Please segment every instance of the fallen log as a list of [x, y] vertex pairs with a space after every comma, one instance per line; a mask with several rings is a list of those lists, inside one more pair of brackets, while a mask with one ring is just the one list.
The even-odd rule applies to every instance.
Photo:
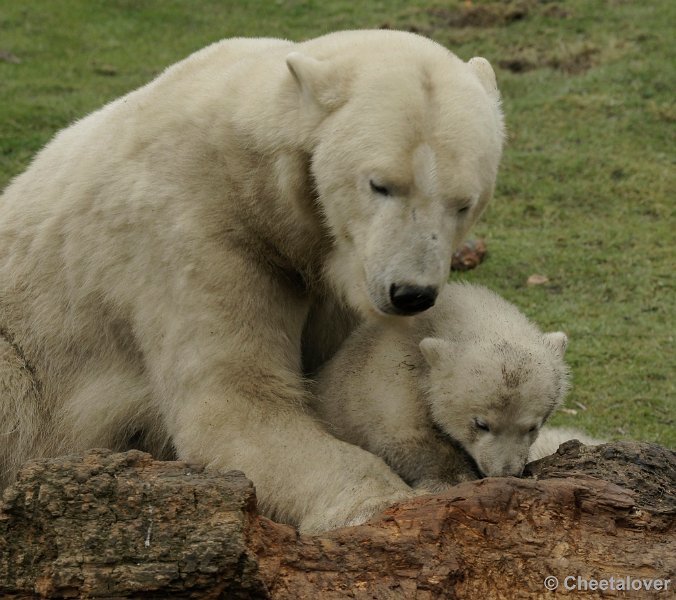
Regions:
[[525, 478], [491, 478], [459, 485], [443, 495], [421, 497], [387, 510], [381, 518], [361, 526], [339, 529], [316, 536], [301, 536], [292, 528], [257, 515], [253, 485], [239, 471], [220, 475], [185, 462], [155, 462], [150, 455], [135, 451], [123, 453], [95, 450], [83, 455], [33, 461], [25, 465], [16, 482], [4, 492], [0, 512], [0, 598], [220, 598], [329, 599], [544, 598], [557, 581], [559, 594], [584, 592], [584, 599], [624, 596], [627, 588], [633, 598], [669, 598], [673, 592], [676, 567], [676, 453], [652, 444], [622, 442], [590, 448], [571, 441], [553, 455], [528, 466]]

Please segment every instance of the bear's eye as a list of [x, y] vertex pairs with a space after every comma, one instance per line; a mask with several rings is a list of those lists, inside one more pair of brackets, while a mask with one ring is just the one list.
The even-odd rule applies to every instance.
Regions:
[[488, 432], [490, 429], [489, 425], [484, 421], [480, 419], [476, 418], [474, 420], [474, 424], [477, 429]]
[[390, 196], [391, 194], [390, 190], [385, 186], [377, 184], [372, 180], [369, 181], [371, 190], [376, 194], [384, 196]]
[[529, 433], [533, 433], [537, 431], [538, 429], [537, 425], [533, 425], [528, 431]]
[[470, 205], [465, 205], [467, 206], [460, 207], [457, 212], [458, 215], [464, 215], [468, 213], [470, 209]]

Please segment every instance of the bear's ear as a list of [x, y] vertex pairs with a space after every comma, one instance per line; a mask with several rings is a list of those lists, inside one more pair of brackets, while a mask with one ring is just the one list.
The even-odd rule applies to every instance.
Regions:
[[559, 331], [544, 334], [544, 338], [553, 349], [562, 357], [563, 357], [567, 348], [568, 343], [568, 339], [565, 333]]
[[332, 110], [339, 107], [345, 100], [345, 82], [341, 70], [328, 61], [321, 61], [298, 52], [292, 52], [286, 56], [286, 64], [298, 87], [305, 102], [312, 103], [325, 109]]
[[433, 338], [429, 337], [422, 340], [419, 345], [420, 350], [426, 362], [432, 367], [437, 366], [443, 358], [448, 359], [448, 356], [453, 354], [454, 350], [454, 346], [448, 341], [438, 338]]
[[482, 57], [473, 57], [467, 63], [477, 76], [486, 91], [494, 100], [498, 101], [500, 100], [500, 96], [494, 71], [489, 61]]

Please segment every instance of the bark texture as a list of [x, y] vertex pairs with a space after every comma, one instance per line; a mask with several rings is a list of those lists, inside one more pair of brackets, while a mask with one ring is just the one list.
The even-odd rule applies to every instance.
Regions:
[[[160, 462], [141, 452], [113, 453], [99, 449], [84, 455], [28, 462], [15, 484], [5, 491], [0, 509], [0, 598], [191, 598], [356, 599], [546, 598], [545, 577], [554, 576], [559, 580], [558, 594], [575, 597], [578, 592], [565, 590], [564, 578], [619, 580], [676, 579], [676, 453], [645, 443], [613, 443], [591, 448], [569, 441], [556, 454], [529, 465], [525, 478], [492, 478], [462, 484], [443, 495], [422, 497], [388, 509], [380, 519], [361, 526], [336, 530], [317, 536], [299, 536], [294, 529], [257, 515], [254, 488], [241, 472], [218, 475], [183, 462]], [[674, 585], [663, 591], [646, 590], [643, 582], [639, 591], [586, 590], [583, 597], [673, 598]]]

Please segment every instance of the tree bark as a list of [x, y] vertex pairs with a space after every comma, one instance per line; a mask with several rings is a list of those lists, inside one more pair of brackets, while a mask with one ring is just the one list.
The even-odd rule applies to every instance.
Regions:
[[[444, 495], [422, 497], [390, 508], [381, 518], [361, 526], [339, 529], [316, 536], [301, 536], [291, 527], [273, 522], [256, 514], [254, 486], [239, 471], [220, 475], [183, 462], [160, 462], [141, 452], [112, 453], [102, 449], [84, 455], [28, 462], [14, 485], [5, 490], [0, 508], [0, 598], [191, 598], [356, 599], [543, 598], [550, 594], [543, 583], [548, 576], [558, 577], [559, 593], [582, 594], [585, 599], [607, 597], [672, 598], [674, 585], [664, 581], [676, 579], [676, 453], [645, 443], [614, 443], [592, 448], [569, 441], [556, 454], [529, 465], [525, 478], [492, 478], [460, 484]], [[595, 589], [592, 579], [600, 586], [629, 586], [630, 592]], [[566, 590], [587, 583], [587, 591]]]

